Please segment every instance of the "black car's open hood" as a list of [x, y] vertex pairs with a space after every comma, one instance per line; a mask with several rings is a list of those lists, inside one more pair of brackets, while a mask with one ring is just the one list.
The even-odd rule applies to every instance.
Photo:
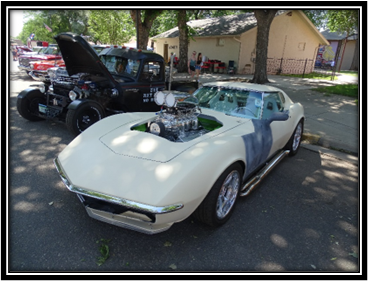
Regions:
[[111, 82], [111, 86], [115, 86], [117, 83], [113, 78], [107, 69], [104, 65], [100, 60], [97, 54], [85, 39], [78, 35], [71, 33], [60, 33], [54, 37], [60, 49], [63, 58], [65, 62], [67, 72], [70, 76], [78, 73], [82, 73], [99, 74], [103, 75]]

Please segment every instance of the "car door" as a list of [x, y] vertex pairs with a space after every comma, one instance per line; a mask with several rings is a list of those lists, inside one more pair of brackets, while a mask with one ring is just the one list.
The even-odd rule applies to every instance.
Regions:
[[[290, 131], [292, 126], [292, 122], [290, 118], [286, 119], [288, 120], [282, 121], [273, 121], [270, 125], [272, 133], [273, 144], [271, 148], [270, 154], [274, 153], [278, 150], [283, 148], [287, 142], [290, 137]], [[288, 109], [285, 108], [285, 100], [283, 94], [280, 92], [272, 92], [268, 93], [263, 93], [263, 106], [262, 119], [266, 119], [270, 118], [273, 113], [278, 112], [284, 112]]]
[[140, 87], [139, 87], [142, 97], [142, 102], [141, 111], [157, 111], [161, 108], [154, 102], [154, 96], [157, 91], [165, 90], [164, 70], [164, 66], [162, 62], [152, 61], [146, 61], [142, 69], [139, 79], [139, 83]]

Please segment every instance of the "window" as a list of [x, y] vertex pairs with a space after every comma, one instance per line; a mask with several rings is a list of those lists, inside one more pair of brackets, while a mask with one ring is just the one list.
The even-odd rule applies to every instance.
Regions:
[[139, 79], [139, 81], [145, 82], [154, 81], [160, 81], [163, 70], [163, 68], [159, 62], [146, 62], [143, 68], [143, 70]]
[[103, 64], [104, 64], [111, 74], [116, 75], [125, 75], [129, 76], [134, 77], [136, 76], [139, 68], [140, 62], [140, 60], [134, 60], [121, 57], [106, 55], [105, 55], [100, 57], [101, 60]]
[[300, 51], [304, 51], [305, 49], [306, 42], [305, 44], [305, 42], [301, 42], [298, 44], [298, 48]]
[[281, 92], [277, 93], [276, 92], [274, 93], [264, 93], [263, 100], [263, 108], [262, 119], [267, 119], [275, 112], [282, 112], [284, 109], [284, 98]]
[[217, 46], [224, 46], [225, 44], [225, 39], [223, 38], [218, 38], [217, 41]]

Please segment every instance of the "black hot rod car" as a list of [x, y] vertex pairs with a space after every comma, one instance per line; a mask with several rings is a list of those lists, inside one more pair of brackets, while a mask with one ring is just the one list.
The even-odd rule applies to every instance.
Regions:
[[[77, 135], [94, 123], [109, 115], [127, 112], [152, 112], [160, 110], [154, 100], [155, 92], [165, 90], [169, 84], [166, 80], [164, 58], [158, 54], [147, 51], [121, 47], [103, 49], [98, 55], [93, 49], [81, 36], [70, 33], [61, 33], [55, 37], [66, 65], [66, 69], [53, 68], [48, 71], [50, 78], [48, 82], [36, 87], [27, 88], [18, 95], [17, 102], [17, 109], [20, 115], [27, 120], [34, 121], [49, 119], [65, 122], [69, 131]], [[171, 83], [171, 90], [190, 92], [198, 88], [198, 82], [176, 81]]]

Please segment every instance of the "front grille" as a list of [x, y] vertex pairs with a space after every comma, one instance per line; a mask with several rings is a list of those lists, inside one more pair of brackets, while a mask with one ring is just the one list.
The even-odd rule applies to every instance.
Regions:
[[74, 89], [75, 86], [73, 84], [67, 83], [54, 83], [53, 87], [54, 91], [55, 94], [60, 95], [65, 97], [69, 97], [69, 92]]
[[30, 64], [30, 63], [29, 59], [25, 58], [20, 58], [19, 60], [19, 64], [23, 65], [24, 66], [29, 66]]
[[94, 209], [103, 211], [114, 214], [122, 214], [128, 211], [144, 215], [145, 216], [150, 219], [152, 223], [154, 223], [156, 219], [155, 215], [151, 213], [142, 211], [135, 209], [129, 208], [124, 206], [111, 203], [97, 199], [87, 196], [78, 194], [78, 196], [81, 200], [84, 206]]

